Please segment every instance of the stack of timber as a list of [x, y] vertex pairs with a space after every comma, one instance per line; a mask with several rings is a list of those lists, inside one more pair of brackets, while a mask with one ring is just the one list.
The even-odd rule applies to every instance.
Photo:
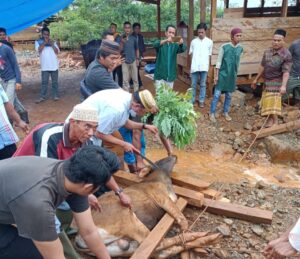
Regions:
[[[181, 211], [188, 205], [197, 207], [201, 209], [206, 209], [207, 212], [219, 215], [235, 218], [257, 223], [271, 224], [272, 220], [272, 212], [256, 208], [252, 208], [236, 204], [221, 201], [222, 195], [220, 192], [210, 188], [210, 183], [201, 180], [200, 177], [195, 174], [179, 173], [173, 172], [171, 176], [175, 193], [179, 196], [176, 204]], [[158, 223], [145, 240], [140, 245], [131, 257], [131, 259], [146, 258], [150, 258], [156, 248], [168, 231], [174, 222], [174, 219], [166, 213], [162, 219]], [[120, 186], [126, 187], [143, 181], [143, 179], [133, 174], [127, 173], [123, 171], [119, 171], [113, 176]], [[183, 251], [181, 254], [181, 258], [194, 258], [193, 251]], [[200, 254], [206, 250], [199, 248], [196, 254]]]
[[[271, 224], [273, 215], [271, 211], [264, 210], [256, 208], [251, 208], [240, 205], [222, 201], [222, 194], [216, 190], [210, 188], [210, 183], [204, 182], [195, 174], [179, 173], [173, 172], [171, 176], [175, 193], [180, 197], [186, 200], [188, 204], [202, 209], [206, 208], [208, 212], [215, 214], [244, 220], [257, 223]], [[119, 171], [113, 176], [119, 185], [126, 187], [140, 182], [143, 180], [136, 175], [124, 172], [125, 171]]]
[[14, 34], [10, 37], [12, 41], [14, 44], [14, 48], [22, 50], [33, 50], [35, 41], [36, 40], [40, 37], [40, 35], [37, 30], [36, 27], [32, 26]]

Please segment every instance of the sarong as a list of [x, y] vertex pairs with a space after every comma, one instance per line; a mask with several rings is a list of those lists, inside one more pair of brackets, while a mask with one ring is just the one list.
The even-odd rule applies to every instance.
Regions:
[[273, 115], [277, 115], [281, 116], [282, 114], [282, 113], [281, 94], [277, 92], [268, 92], [264, 91], [262, 94], [261, 103], [261, 114], [262, 116]]

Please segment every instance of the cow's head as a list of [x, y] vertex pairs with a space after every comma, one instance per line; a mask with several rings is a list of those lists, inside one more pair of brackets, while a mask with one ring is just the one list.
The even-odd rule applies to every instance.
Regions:
[[[177, 161], [177, 156], [173, 155], [162, 159], [154, 163], [160, 169], [164, 171], [169, 174], [172, 172], [175, 165]], [[154, 169], [156, 168], [152, 168], [152, 170]]]
[[177, 161], [177, 156], [173, 155], [172, 155], [155, 162], [156, 167], [148, 166], [142, 169], [139, 174], [139, 177], [143, 178], [149, 174], [157, 170], [161, 170], [169, 175], [172, 172], [175, 165]]

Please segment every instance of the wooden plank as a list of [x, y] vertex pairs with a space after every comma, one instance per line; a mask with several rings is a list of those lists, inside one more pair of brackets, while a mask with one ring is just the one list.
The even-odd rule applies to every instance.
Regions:
[[193, 206], [200, 207], [203, 205], [204, 198], [204, 194], [201, 193], [196, 191], [191, 190], [178, 186], [174, 185], [173, 187], [176, 194], [181, 197], [187, 200], [188, 204]]
[[213, 189], [204, 189], [206, 190], [202, 190], [201, 192], [204, 196], [204, 198], [212, 199], [216, 199], [217, 200], [221, 198], [222, 198], [222, 193]]
[[290, 131], [295, 130], [300, 128], [300, 120], [297, 120], [283, 124], [276, 125], [269, 128], [262, 129], [260, 133], [258, 131], [252, 132], [252, 134], [257, 135], [258, 135], [257, 139], [258, 138], [261, 138], [272, 135], [281, 133]]
[[176, 0], [176, 25], [177, 27], [180, 22], [181, 20], [181, 0]]
[[[211, 0], [211, 8], [210, 23], [210, 28], [212, 28], [214, 23], [215, 17], [216, 19], [217, 7], [217, 0]], [[211, 38], [211, 33], [210, 36]]]
[[260, 209], [256, 208], [252, 208], [236, 204], [218, 201], [208, 199], [204, 199], [204, 201], [203, 208], [208, 205], [207, 212], [208, 212], [219, 215], [235, 218], [256, 223], [271, 224], [272, 222], [273, 213], [270, 211]]
[[206, 0], [200, 0], [200, 22], [205, 23], [206, 21]]
[[[161, 241], [164, 236], [170, 228], [174, 222], [174, 220], [167, 212], [147, 237], [140, 245], [134, 253], [130, 258], [133, 259], [141, 259], [141, 258], [145, 259], [149, 258], [157, 246]], [[177, 201], [176, 205], [181, 211], [186, 207], [187, 203], [188, 202], [181, 198]]]
[[173, 184], [198, 191], [200, 191], [209, 188], [210, 184], [211, 183], [206, 182], [201, 179], [201, 176], [195, 173], [188, 172], [173, 172], [171, 175], [172, 182]]
[[160, 0], [157, 0], [157, 36], [160, 40], [161, 36], [160, 32], [161, 30], [161, 11], [160, 4]]
[[281, 17], [287, 17], [288, 7], [288, 0], [282, 0], [281, 15]]
[[[190, 48], [191, 41], [193, 40], [194, 36], [194, 0], [189, 0], [189, 23], [188, 27], [187, 44], [187, 52], [186, 50], [187, 54]], [[186, 53], [187, 57], [187, 66], [190, 67], [191, 63], [191, 55], [187, 55]]]

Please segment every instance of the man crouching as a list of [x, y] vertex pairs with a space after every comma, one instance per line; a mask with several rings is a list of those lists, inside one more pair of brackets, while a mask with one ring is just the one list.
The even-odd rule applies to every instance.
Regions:
[[57, 259], [64, 258], [63, 249], [56, 232], [54, 219], [56, 209], [65, 199], [70, 206], [81, 235], [92, 252], [99, 258], [110, 258], [93, 221], [88, 201], [88, 195], [93, 193], [102, 185], [109, 181], [113, 173], [117, 171], [119, 167], [117, 156], [113, 153], [97, 146], [84, 146], [75, 153], [70, 159], [63, 161], [32, 156], [22, 157], [17, 157], [0, 161], [0, 258], [10, 259], [15, 258], [36, 258]]

